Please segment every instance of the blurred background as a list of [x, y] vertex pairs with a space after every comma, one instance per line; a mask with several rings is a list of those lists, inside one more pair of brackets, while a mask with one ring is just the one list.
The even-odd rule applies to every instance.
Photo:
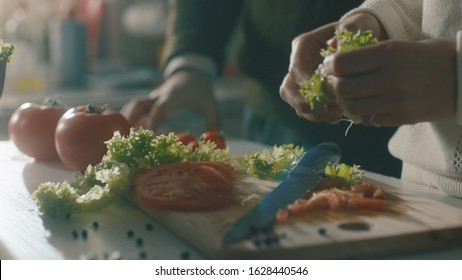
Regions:
[[[169, 0], [0, 0], [0, 39], [15, 44], [15, 50], [12, 60], [7, 66], [5, 86], [0, 103], [0, 140], [8, 139], [7, 130], [7, 122], [13, 111], [23, 102], [33, 102], [40, 103], [47, 97], [55, 97], [72, 107], [84, 103], [105, 104], [119, 110], [123, 104], [134, 97], [147, 94], [162, 81], [159, 69], [160, 58], [164, 42]], [[217, 82], [217, 95], [224, 120], [223, 127], [225, 134], [230, 137], [238, 137], [240, 132], [241, 106], [240, 78], [231, 65], [225, 76]], [[187, 112], [169, 120], [165, 125], [167, 130], [182, 131], [189, 129], [201, 131], [203, 128], [201, 116], [192, 116]]]

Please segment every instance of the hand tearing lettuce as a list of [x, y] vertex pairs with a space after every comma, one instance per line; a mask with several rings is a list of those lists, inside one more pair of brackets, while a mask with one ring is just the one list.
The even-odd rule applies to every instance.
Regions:
[[[328, 99], [327, 98], [324, 91], [326, 85], [327, 75], [323, 64], [320, 64], [310, 80], [303, 82], [299, 91], [309, 105], [312, 110], [320, 106], [327, 106]], [[345, 29], [341, 33], [336, 32], [337, 42], [337, 49], [331, 47], [321, 50], [321, 56], [326, 57], [337, 52], [347, 51], [359, 48], [365, 46], [375, 44], [379, 41], [374, 37], [371, 30], [366, 30], [364, 31], [358, 30], [355, 34]], [[354, 123], [360, 123], [360, 119], [356, 116], [350, 114], [343, 108], [342, 104], [339, 104], [345, 116]]]

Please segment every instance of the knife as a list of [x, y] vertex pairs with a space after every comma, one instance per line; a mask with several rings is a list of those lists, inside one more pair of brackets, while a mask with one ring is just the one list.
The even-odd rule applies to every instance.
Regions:
[[324, 142], [306, 151], [298, 162], [290, 171], [285, 179], [273, 190], [265, 196], [246, 214], [233, 224], [227, 232], [222, 240], [222, 245], [227, 245], [249, 238], [254, 235], [261, 232], [268, 232], [272, 229], [275, 216], [278, 210], [286, 208], [291, 203], [305, 194], [305, 192], [317, 185], [322, 179], [320, 175], [325, 169], [326, 166], [329, 162], [334, 164], [338, 162], [341, 156], [340, 148], [334, 143], [328, 142]]

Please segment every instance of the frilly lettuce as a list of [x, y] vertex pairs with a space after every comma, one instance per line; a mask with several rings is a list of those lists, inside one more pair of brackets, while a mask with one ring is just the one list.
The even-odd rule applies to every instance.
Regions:
[[300, 158], [304, 152], [304, 148], [290, 144], [275, 147], [271, 150], [266, 150], [256, 153], [250, 153], [244, 156], [230, 156], [228, 149], [219, 149], [214, 142], [199, 140], [199, 147], [194, 151], [180, 142], [173, 132], [166, 135], [156, 135], [153, 131], [142, 129], [137, 130], [131, 129], [129, 136], [122, 136], [116, 132], [112, 138], [106, 142], [108, 150], [100, 163], [94, 166], [89, 165], [84, 173], [76, 173], [74, 180], [70, 182], [48, 182], [40, 184], [38, 188], [32, 195], [38, 206], [41, 213], [51, 216], [63, 217], [75, 213], [98, 210], [108, 205], [129, 191], [131, 184], [131, 175], [139, 168], [147, 168], [168, 163], [187, 161], [217, 161], [229, 163], [235, 168], [236, 172], [264, 179], [282, 179]]
[[144, 129], [136, 130], [132, 128], [128, 137], [121, 136], [117, 131], [110, 141], [109, 139], [106, 143], [108, 150], [102, 161], [125, 163], [131, 168], [142, 168], [156, 166], [162, 164], [182, 161], [189, 157], [192, 152], [192, 150], [180, 143], [173, 132], [167, 135], [156, 135], [153, 131]]
[[[302, 83], [299, 91], [309, 105], [312, 110], [321, 105], [326, 107], [328, 100], [325, 94], [324, 89], [326, 85], [327, 75], [323, 64], [320, 64], [311, 79]], [[336, 32], [337, 42], [337, 49], [331, 47], [321, 50], [321, 56], [326, 57], [336, 52], [341, 52], [356, 49], [368, 45], [374, 44], [378, 42], [377, 38], [373, 37], [372, 30], [366, 30], [364, 31], [358, 30], [355, 34], [345, 29], [341, 33]], [[356, 123], [361, 122], [359, 118], [350, 114], [344, 110], [344, 114], [352, 121]]]
[[66, 181], [57, 183], [49, 182], [40, 184], [37, 189], [32, 195], [33, 198], [36, 202], [40, 212], [49, 216], [60, 217], [64, 217], [74, 213], [97, 210], [106, 207], [122, 195], [128, 192], [130, 185], [130, 171], [127, 165], [123, 164], [115, 164], [111, 166], [102, 164], [95, 166], [89, 166], [86, 170], [84, 174], [77, 173], [74, 181], [70, 183]]
[[286, 144], [281, 146], [274, 146], [271, 151], [266, 149], [261, 152], [253, 153], [249, 153], [243, 156], [237, 156], [232, 159], [232, 164], [235, 168], [237, 172], [247, 174], [253, 177], [264, 179], [281, 179], [285, 177], [290, 170], [298, 161], [302, 156], [304, 152], [304, 148], [290, 144]]
[[349, 165], [343, 163], [335, 165], [329, 162], [325, 169], [325, 174], [328, 178], [341, 181], [344, 185], [349, 186], [356, 184], [362, 183], [362, 178], [364, 171], [360, 169], [360, 166], [358, 165], [349, 166]]
[[57, 183], [49, 182], [43, 183], [39, 185], [37, 190], [32, 194], [32, 197], [37, 204], [40, 212], [48, 216], [63, 217], [67, 216], [76, 211], [78, 207], [77, 204], [77, 199], [79, 195], [76, 190], [71, 184], [66, 181]]
[[133, 168], [145, 168], [170, 163], [185, 161], [218, 161], [225, 162], [229, 160], [229, 155], [228, 150], [218, 149], [215, 143], [211, 142], [199, 141], [199, 147], [195, 151], [179, 142], [174, 132], [166, 135], [156, 135], [153, 131], [144, 129], [136, 130], [132, 128], [129, 137], [122, 137], [119, 133], [115, 133], [113, 138], [106, 142], [108, 149], [107, 153], [102, 161], [117, 162], [124, 163]]

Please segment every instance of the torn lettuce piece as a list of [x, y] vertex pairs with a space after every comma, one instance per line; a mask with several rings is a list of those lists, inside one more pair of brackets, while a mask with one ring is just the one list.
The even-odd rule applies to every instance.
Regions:
[[49, 182], [43, 183], [39, 185], [37, 190], [33, 192], [32, 197], [36, 203], [41, 213], [48, 216], [65, 217], [75, 212], [78, 207], [77, 203], [77, 199], [79, 195], [76, 190], [71, 184], [66, 181], [57, 183]]
[[216, 143], [212, 141], [208, 141], [200, 140], [198, 143], [198, 148], [189, 155], [188, 160], [193, 161], [212, 161], [225, 162], [229, 162], [230, 158], [229, 152], [228, 148], [224, 149], [218, 148]]
[[72, 182], [65, 181], [56, 183], [48, 182], [40, 184], [35, 192], [33, 192], [32, 196], [42, 214], [55, 217], [65, 217], [75, 213], [85, 212], [98, 210], [107, 206], [129, 191], [131, 184], [129, 167], [125, 164], [117, 164], [109, 165], [106, 163], [94, 166], [89, 166], [84, 174], [76, 173], [75, 180]]
[[271, 151], [266, 149], [261, 152], [253, 153], [249, 153], [243, 156], [237, 156], [232, 159], [232, 164], [238, 173], [242, 173], [254, 177], [262, 179], [280, 180], [284, 178], [293, 167], [300, 159], [304, 152], [304, 148], [302, 147], [291, 144], [286, 144], [279, 146], [274, 146]]
[[174, 133], [170, 133], [166, 135], [156, 135], [153, 131], [144, 129], [136, 130], [132, 128], [128, 137], [124, 137], [117, 133], [111, 139], [106, 142], [108, 149], [107, 153], [102, 161], [125, 163], [132, 168], [146, 168], [163, 164], [186, 161], [229, 161], [229, 155], [228, 150], [218, 149], [215, 143], [200, 141], [198, 149], [194, 150], [182, 144]]
[[153, 131], [144, 129], [136, 130], [132, 128], [129, 135], [125, 137], [117, 133], [109, 140], [106, 143], [108, 150], [102, 161], [125, 163], [132, 168], [139, 168], [155, 166], [164, 163], [169, 163], [183, 160], [190, 151], [187, 148], [177, 141], [175, 136], [171, 134], [167, 135], [157, 136]]
[[328, 163], [325, 169], [325, 173], [326, 177], [332, 179], [337, 180], [341, 182], [346, 186], [350, 186], [361, 183], [364, 172], [365, 171], [361, 170], [359, 165], [355, 165], [351, 166], [343, 163], [337, 164]]

